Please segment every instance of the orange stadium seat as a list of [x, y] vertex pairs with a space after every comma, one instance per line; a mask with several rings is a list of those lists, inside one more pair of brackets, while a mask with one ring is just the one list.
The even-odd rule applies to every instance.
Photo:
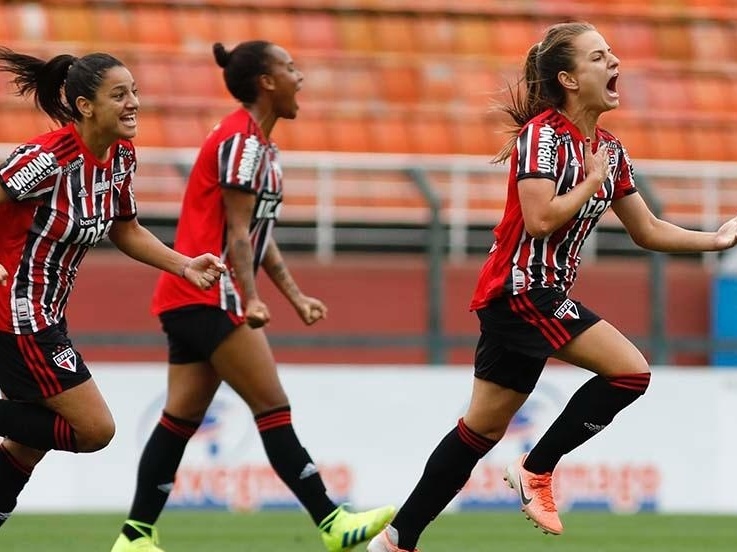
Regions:
[[364, 117], [354, 113], [350, 114], [345, 113], [331, 116], [327, 124], [329, 133], [332, 139], [331, 144], [331, 150], [335, 151], [358, 152], [367, 152], [371, 150], [371, 142], [370, 133], [367, 122]]
[[374, 116], [369, 122], [369, 126], [372, 139], [372, 150], [381, 153], [417, 153], [414, 144], [414, 135], [407, 124], [406, 117], [403, 112], [393, 111]]
[[272, 11], [256, 11], [250, 13], [253, 20], [253, 31], [254, 35], [251, 39], [267, 40], [289, 50], [292, 55], [297, 47], [297, 40], [294, 22], [294, 17], [290, 12]]
[[657, 42], [658, 56], [660, 59], [680, 61], [690, 61], [693, 56], [690, 37], [688, 30], [685, 26], [689, 23], [676, 23], [664, 22], [654, 24], [655, 34]]
[[434, 102], [449, 102], [457, 99], [461, 92], [458, 88], [458, 84], [454, 68], [455, 65], [452, 60], [428, 60], [422, 63], [419, 68], [420, 78], [420, 93], [425, 101]]
[[426, 54], [452, 54], [457, 51], [458, 32], [458, 28], [452, 19], [438, 15], [424, 15], [418, 18], [416, 29], [416, 38], [418, 51]]
[[703, 112], [709, 112], [717, 114], [727, 111], [735, 112], [734, 100], [731, 80], [728, 80], [725, 76], [712, 74], [704, 75], [694, 74], [690, 76], [689, 83], [694, 98], [694, 102], [697, 109]]
[[410, 16], [399, 14], [390, 14], [388, 15], [380, 15], [374, 18], [373, 24], [376, 35], [377, 45], [377, 49], [383, 52], [389, 52], [412, 53], [417, 52], [417, 47], [415, 39], [417, 32], [416, 27], [413, 22], [415, 20]]
[[[344, 86], [350, 86], [353, 82], [341, 74], [340, 59], [332, 60], [302, 56], [297, 52], [295, 59], [296, 66], [304, 75], [303, 87], [296, 99], [301, 103], [316, 101], [333, 101], [339, 94], [343, 96]], [[350, 94], [345, 95], [350, 98]]]
[[634, 60], [652, 60], [657, 59], [658, 55], [657, 43], [652, 22], [645, 20], [628, 20], [624, 21], [620, 21], [615, 25], [616, 33], [611, 37], [605, 37], [611, 42], [610, 45], [623, 63]]
[[288, 129], [292, 141], [290, 149], [301, 151], [330, 151], [331, 147], [331, 140], [325, 119], [325, 114], [318, 111], [305, 111], [299, 114], [298, 118], [294, 121], [284, 121], [279, 124], [289, 123], [290, 128]]
[[489, 20], [489, 24], [486, 31], [490, 36], [493, 42], [492, 47], [492, 54], [499, 57], [508, 58], [517, 62], [521, 69], [531, 46], [540, 41], [547, 25], [536, 22], [532, 20], [499, 18]]
[[693, 51], [694, 60], [714, 63], [734, 61], [735, 57], [733, 45], [737, 37], [731, 27], [720, 22], [708, 21], [697, 21], [692, 22], [689, 26]]
[[418, 113], [413, 116], [410, 121], [410, 127], [418, 153], [435, 154], [443, 154], [458, 153], [460, 148], [456, 141], [455, 142], [451, 123], [448, 117], [441, 113]]
[[462, 16], [455, 20], [455, 53], [463, 55], [483, 56], [496, 55], [502, 55], [496, 48], [495, 50], [492, 36], [493, 32], [491, 23], [487, 20], [482, 18]]
[[175, 88], [175, 84], [170, 72], [170, 62], [166, 59], [159, 56], [145, 55], [137, 55], [133, 59], [128, 60], [127, 64], [138, 87], [142, 103], [148, 101], [164, 102], [174, 97], [177, 92]]
[[376, 38], [372, 26], [370, 17], [361, 13], [355, 13], [349, 12], [339, 14], [338, 27], [341, 47], [342, 51], [367, 53], [372, 52], [377, 48]]
[[376, 77], [380, 80], [380, 92], [383, 98], [388, 101], [394, 103], [406, 103], [413, 104], [419, 101], [420, 95], [420, 77], [417, 65], [411, 62], [388, 60], [377, 67]]
[[48, 16], [49, 34], [49, 39], [53, 41], [78, 43], [87, 49], [94, 37], [94, 26], [92, 14], [92, 10], [86, 6], [77, 5], [51, 4], [43, 7]]
[[228, 98], [222, 75], [222, 70], [215, 62], [214, 58], [210, 56], [189, 57], [180, 55], [169, 57], [169, 69], [168, 73], [172, 81], [171, 85], [174, 92], [173, 100], [190, 97], [198, 99], [199, 103], [203, 104], [218, 98]]
[[168, 7], [143, 5], [135, 5], [130, 8], [132, 19], [132, 39], [135, 44], [150, 48], [162, 48], [168, 51], [179, 49], [179, 38], [176, 28], [172, 23], [173, 15], [173, 8]]
[[294, 20], [296, 39], [297, 44], [300, 51], [307, 50], [315, 50], [325, 52], [332, 52], [339, 49], [340, 41], [337, 25], [336, 17], [331, 13], [319, 12], [299, 12], [294, 15]]
[[160, 110], [148, 108], [143, 104], [137, 119], [137, 132], [134, 142], [136, 146], [169, 147], [166, 137], [164, 118]]
[[[332, 71], [335, 89], [333, 93], [334, 97], [347, 101], [370, 103], [381, 100], [385, 96], [384, 85], [379, 72], [374, 64], [366, 61], [335, 64]], [[310, 86], [308, 80], [309, 76], [305, 77], [306, 87]]]
[[216, 41], [224, 44], [229, 49], [241, 42], [261, 38], [261, 35], [256, 33], [253, 18], [251, 12], [241, 9], [219, 9], [215, 12], [217, 19], [217, 36]]
[[210, 52], [212, 44], [217, 41], [221, 41], [218, 25], [219, 20], [217, 12], [209, 7], [191, 7], [187, 5], [172, 11], [173, 19], [178, 30], [180, 46], [186, 51], [205, 52]]
[[202, 142], [206, 136], [209, 130], [202, 125], [202, 120], [198, 111], [193, 109], [173, 109], [163, 111], [161, 114], [164, 133], [164, 146], [173, 148], [182, 147], [198, 147]]
[[678, 121], [664, 121], [658, 123], [652, 124], [649, 130], [648, 135], [647, 151], [644, 153], [646, 158], [683, 160], [696, 158], [691, 130]]
[[96, 4], [92, 8], [93, 29], [95, 34], [93, 42], [103, 45], [102, 47], [109, 48], [124, 46], [128, 47], [132, 41], [132, 24], [129, 10], [124, 9], [119, 6], [108, 4]]
[[42, 112], [38, 110], [31, 103], [9, 107], [5, 105], [0, 106], [0, 142], [5, 142], [16, 145], [24, 142], [37, 135], [45, 133], [58, 128], [58, 124], [51, 120]]
[[652, 110], [663, 110], [677, 112], [688, 110], [693, 108], [693, 99], [690, 94], [689, 81], [687, 76], [677, 73], [649, 73], [645, 80], [645, 88], [647, 95], [647, 109]]

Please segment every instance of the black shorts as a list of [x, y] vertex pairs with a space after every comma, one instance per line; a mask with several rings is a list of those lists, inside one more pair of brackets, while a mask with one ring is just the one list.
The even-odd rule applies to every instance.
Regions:
[[161, 313], [159, 317], [163, 330], [167, 336], [169, 353], [168, 358], [170, 364], [184, 364], [208, 361], [215, 350], [232, 331], [244, 322], [241, 318], [217, 307], [204, 305], [193, 305], [172, 310]]
[[600, 317], [577, 301], [556, 290], [544, 288], [531, 290], [524, 294], [500, 297], [493, 300], [485, 307], [477, 311], [481, 333], [475, 356], [475, 376], [522, 393], [529, 393], [534, 389], [548, 357], [578, 335], [599, 321]]
[[74, 348], [67, 334], [66, 321], [56, 324], [33, 334], [21, 335], [0, 331], [0, 388], [6, 397], [15, 400], [33, 401], [54, 396], [64, 391], [78, 386], [92, 377], [81, 356]]

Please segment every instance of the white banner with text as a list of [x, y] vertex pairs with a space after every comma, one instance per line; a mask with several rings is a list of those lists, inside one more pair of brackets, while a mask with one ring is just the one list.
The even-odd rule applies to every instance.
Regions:
[[[737, 462], [737, 371], [656, 368], [647, 394], [616, 417], [612, 425], [564, 458], [554, 474], [555, 494], [560, 509], [596, 509], [620, 512], [737, 512], [737, 481], [732, 475]], [[292, 405], [292, 418], [298, 436], [317, 464], [333, 499], [363, 508], [388, 503], [400, 505], [417, 482], [429, 454], [465, 411], [473, 380], [471, 368], [285, 365], [279, 369]], [[165, 396], [166, 369], [160, 364], [95, 364], [90, 368], [115, 417], [118, 429], [110, 446], [94, 454], [75, 454], [53, 451], [39, 464], [19, 500], [18, 511], [126, 511], [133, 496], [139, 454], [162, 412]], [[168, 508], [209, 508], [239, 510], [299, 507], [269, 466], [250, 410], [229, 387], [221, 387], [201, 427], [189, 444], [168, 503]], [[549, 367], [533, 393], [515, 417], [504, 439], [479, 463], [467, 485], [450, 507], [455, 510], [517, 508], [517, 500], [501, 478], [504, 466], [529, 449], [564, 407], [571, 395], [590, 375], [580, 369]]]

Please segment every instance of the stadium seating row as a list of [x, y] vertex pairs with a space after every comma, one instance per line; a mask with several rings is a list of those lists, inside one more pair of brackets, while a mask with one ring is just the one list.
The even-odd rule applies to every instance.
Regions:
[[[542, 8], [535, 17], [511, 14], [493, 17], [468, 14], [451, 17], [436, 13], [305, 10], [298, 11], [210, 6], [192, 3], [161, 4], [109, 2], [87, 4], [66, 2], [62, 3], [0, 3], [0, 19], [14, 23], [0, 26], [0, 43], [19, 42], [42, 44], [49, 42], [63, 43], [71, 48], [151, 51], [207, 52], [214, 41], [233, 43], [243, 40], [264, 37], [297, 52], [369, 53], [438, 54], [469, 56], [519, 61], [547, 25], [558, 19]], [[714, 61], [737, 61], [735, 50], [731, 46], [737, 39], [737, 30], [730, 20], [672, 18], [653, 21], [642, 18], [606, 18], [594, 15], [590, 20], [599, 26], [617, 53], [625, 60], [657, 59], [662, 61], [710, 63]], [[455, 4], [468, 4], [469, 0]]]

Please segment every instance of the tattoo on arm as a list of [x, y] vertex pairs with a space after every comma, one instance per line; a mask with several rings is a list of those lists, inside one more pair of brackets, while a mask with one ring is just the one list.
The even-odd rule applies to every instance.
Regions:
[[274, 240], [270, 240], [263, 264], [263, 268], [269, 277], [286, 298], [292, 299], [296, 298], [301, 293], [296, 283], [292, 277], [286, 265]]
[[236, 237], [230, 241], [230, 246], [229, 259], [234, 269], [245, 300], [257, 296], [255, 282], [253, 267], [253, 252], [249, 238]]

